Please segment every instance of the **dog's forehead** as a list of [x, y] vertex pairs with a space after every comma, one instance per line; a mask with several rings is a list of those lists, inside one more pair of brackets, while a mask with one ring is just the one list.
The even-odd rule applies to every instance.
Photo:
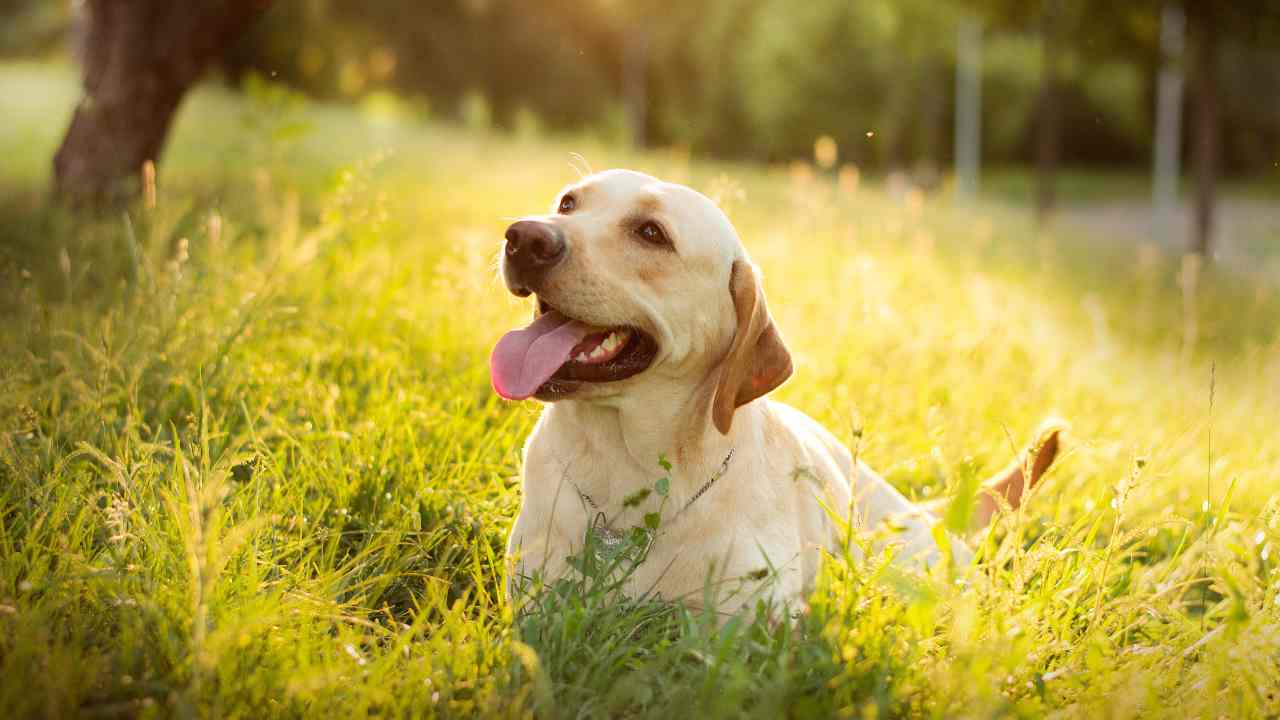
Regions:
[[671, 213], [686, 212], [712, 215], [720, 213], [714, 203], [693, 189], [679, 184], [666, 182], [646, 174], [629, 170], [609, 170], [586, 177], [565, 190], [581, 195], [580, 199], [584, 205], [611, 207], [624, 212], [636, 209], [648, 209]]
[[637, 211], [661, 214], [678, 225], [691, 236], [685, 240], [712, 243], [728, 249], [736, 249], [739, 245], [738, 237], [730, 221], [716, 203], [692, 188], [675, 183], [666, 182], [646, 174], [629, 170], [608, 170], [587, 177], [567, 190], [582, 194], [581, 201], [586, 206], [611, 208], [620, 214], [631, 214]]
[[628, 170], [608, 170], [587, 176], [571, 187], [582, 193], [608, 201], [618, 201], [664, 184], [657, 178], [640, 172]]

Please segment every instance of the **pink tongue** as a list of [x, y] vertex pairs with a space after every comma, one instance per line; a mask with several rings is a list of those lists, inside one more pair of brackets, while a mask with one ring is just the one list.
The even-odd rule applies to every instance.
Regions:
[[506, 333], [498, 342], [491, 355], [490, 361], [492, 386], [501, 397], [511, 400], [522, 400], [532, 396], [570, 357], [572, 349], [596, 328], [567, 318], [555, 310], [543, 314], [527, 327]]

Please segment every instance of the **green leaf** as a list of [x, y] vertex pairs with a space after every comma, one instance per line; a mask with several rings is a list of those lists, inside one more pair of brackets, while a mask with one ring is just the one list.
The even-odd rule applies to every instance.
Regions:
[[624, 507], [635, 507], [648, 498], [652, 491], [648, 488], [641, 488], [641, 489], [625, 497], [623, 503]]
[[657, 530], [660, 524], [660, 514], [657, 512], [653, 512], [644, 514], [644, 520], [645, 526], [652, 530]]
[[666, 497], [668, 494], [670, 481], [669, 477], [663, 477], [656, 482], [654, 489], [659, 496]]
[[968, 532], [977, 504], [977, 495], [981, 481], [978, 475], [977, 468], [971, 461], [964, 461], [957, 469], [959, 477], [954, 497], [946, 512], [944, 520], [947, 529], [956, 534], [963, 534]]
[[665, 472], [670, 472], [672, 468], [672, 464], [668, 461], [664, 454], [659, 454], [658, 465], [663, 468]]

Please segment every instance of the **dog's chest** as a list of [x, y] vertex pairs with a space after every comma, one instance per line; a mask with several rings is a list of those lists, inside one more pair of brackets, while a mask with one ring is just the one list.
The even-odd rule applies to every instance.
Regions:
[[606, 539], [631, 527], [644, 527], [651, 530], [674, 522], [690, 511], [722, 481], [731, 484], [726, 476], [733, 469], [734, 449], [730, 448], [718, 463], [703, 463], [691, 469], [677, 468], [663, 458], [658, 460], [651, 471], [630, 463], [620, 463], [602, 458], [581, 457], [566, 465], [558, 492], [580, 507], [589, 527], [599, 536]]
[[528, 467], [526, 492], [537, 494], [554, 488], [554, 508], [544, 515], [529, 517], [522, 527], [530, 537], [557, 537], [556, 547], [548, 548], [553, 561], [586, 551], [614, 558], [628, 556], [638, 560], [627, 583], [635, 592], [656, 592], [667, 598], [682, 597], [703, 587], [709, 572], [732, 583], [773, 584], [779, 579], [765, 582], [773, 567], [788, 576], [781, 586], [794, 586], [792, 564], [801, 548], [795, 531], [787, 520], [792, 514], [778, 496], [753, 498], [752, 488], [773, 488], [771, 484], [750, 482], [759, 471], [747, 457], [726, 456], [696, 474], [684, 475], [677, 469], [658, 467], [653, 474], [600, 461], [567, 463], [554, 479]]

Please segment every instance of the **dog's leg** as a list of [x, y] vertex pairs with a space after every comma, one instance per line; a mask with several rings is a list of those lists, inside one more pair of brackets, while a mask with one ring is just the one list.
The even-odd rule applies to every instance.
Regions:
[[[977, 531], [987, 526], [1002, 502], [1015, 509], [1020, 506], [1026, 490], [1036, 485], [1055, 459], [1060, 448], [1060, 436], [1067, 426], [1063, 421], [1052, 419], [1041, 424], [1032, 443], [1017, 459], [990, 479], [981, 484], [969, 527], [970, 531]], [[935, 500], [919, 503], [920, 508], [937, 516], [945, 515], [952, 502], [953, 498], [940, 498]], [[1032, 482], [1025, 482], [1024, 475], [1029, 467]]]
[[[983, 528], [989, 523], [1001, 504], [1001, 500], [1015, 510], [1022, 502], [1025, 492], [1036, 485], [1056, 458], [1060, 445], [1060, 436], [1065, 427], [1063, 421], [1051, 420], [1042, 424], [1038, 430], [1034, 441], [1011, 465], [983, 484], [978, 496], [971, 527], [975, 530]], [[1029, 470], [1031, 482], [1026, 482], [1025, 475]]]

